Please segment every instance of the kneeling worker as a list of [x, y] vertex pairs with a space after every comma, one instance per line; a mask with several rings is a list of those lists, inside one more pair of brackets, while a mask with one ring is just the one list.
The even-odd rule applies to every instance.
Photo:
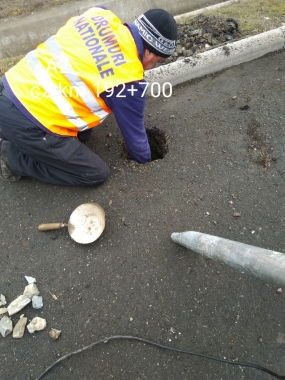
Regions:
[[150, 69], [171, 55], [175, 50], [177, 38], [177, 27], [174, 18], [167, 11], [160, 9], [149, 10], [137, 18], [133, 24], [123, 24], [117, 16], [104, 7], [93, 7], [80, 16], [71, 18], [57, 33], [28, 54], [4, 75], [0, 84], [0, 164], [0, 177], [5, 180], [15, 181], [26, 175], [53, 184], [76, 186], [96, 186], [105, 181], [109, 174], [109, 168], [99, 157], [84, 144], [90, 136], [93, 128], [99, 125], [113, 111], [131, 158], [140, 163], [148, 163], [152, 158], [144, 124], [144, 116], [146, 85], [144, 78], [144, 70]]

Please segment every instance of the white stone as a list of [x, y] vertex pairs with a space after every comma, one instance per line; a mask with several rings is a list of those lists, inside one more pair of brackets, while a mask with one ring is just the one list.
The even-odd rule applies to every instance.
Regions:
[[36, 279], [32, 277], [28, 276], [25, 276], [25, 278], [28, 283], [29, 284], [36, 283]]
[[43, 307], [43, 300], [41, 296], [33, 296], [32, 301], [32, 307], [36, 309], [39, 309]]
[[13, 338], [22, 338], [24, 334], [26, 324], [28, 319], [25, 317], [21, 316], [19, 320], [15, 326], [13, 330]]
[[52, 328], [49, 332], [49, 336], [53, 339], [55, 340], [58, 339], [61, 333], [61, 330], [59, 330]]
[[46, 326], [47, 324], [45, 319], [38, 317], [36, 317], [31, 320], [31, 321], [27, 326], [27, 328], [30, 333], [34, 333], [35, 331], [39, 331], [43, 330]]
[[3, 314], [7, 313], [8, 309], [6, 308], [0, 308], [0, 315]]
[[13, 328], [11, 319], [9, 317], [5, 316], [1, 319], [0, 324], [0, 333], [1, 333], [3, 337], [5, 337], [12, 332]]
[[22, 309], [28, 304], [32, 301], [31, 300], [28, 296], [22, 295], [18, 297], [18, 298], [11, 302], [7, 309], [10, 316], [16, 313]]
[[0, 294], [0, 306], [3, 306], [7, 304], [6, 299], [4, 295]]
[[30, 284], [26, 286], [23, 294], [31, 299], [32, 299], [33, 296], [37, 296], [39, 295], [39, 291], [37, 287], [38, 286], [33, 283]]

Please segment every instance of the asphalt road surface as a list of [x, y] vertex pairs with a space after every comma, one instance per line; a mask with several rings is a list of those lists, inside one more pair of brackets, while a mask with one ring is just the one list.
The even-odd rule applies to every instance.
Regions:
[[[284, 303], [285, 290], [278, 295], [276, 286], [220, 263], [205, 258], [174, 243], [170, 237], [171, 233], [194, 230], [285, 253], [285, 206], [284, 201], [285, 179], [285, 106], [285, 52], [282, 51], [176, 87], [171, 97], [148, 98], [145, 116], [146, 126], [159, 128], [167, 135], [168, 152], [164, 158], [143, 166], [126, 160], [120, 133], [112, 116], [96, 129], [89, 144], [111, 167], [110, 179], [99, 188], [72, 188], [49, 185], [26, 177], [17, 183], [1, 182], [0, 260], [1, 268], [0, 293], [5, 294], [8, 304], [22, 293], [26, 284], [25, 276], [34, 276], [45, 306], [37, 311], [30, 305], [12, 317], [14, 325], [22, 313], [30, 319], [37, 316], [47, 319], [47, 329], [31, 334], [27, 331], [22, 339], [13, 339], [12, 334], [0, 339], [1, 364], [0, 380], [34, 380], [49, 366], [63, 356], [108, 336], [125, 335], [143, 338], [168, 346], [233, 360], [258, 364], [285, 376], [285, 337]], [[154, 379], [229, 380], [233, 379], [266, 380], [274, 377], [256, 369], [226, 364], [211, 360], [169, 351], [136, 341], [118, 340], [96, 346], [62, 361], [44, 376], [44, 380]], [[100, 204], [106, 212], [106, 228], [98, 241], [88, 245], [79, 245], [70, 238], [67, 229], [43, 232], [37, 230], [38, 224], [50, 222], [67, 222], [72, 211], [80, 204], [93, 201]], [[52, 327], [61, 330], [60, 338], [54, 341], [47, 334]]]

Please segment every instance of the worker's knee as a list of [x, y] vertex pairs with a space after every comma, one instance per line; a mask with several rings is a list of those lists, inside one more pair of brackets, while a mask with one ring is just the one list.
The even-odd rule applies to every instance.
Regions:
[[108, 166], [108, 165], [103, 162], [104, 165], [102, 165], [100, 175], [101, 179], [101, 183], [104, 183], [102, 182], [106, 181], [110, 174], [110, 170]]
[[88, 175], [88, 185], [91, 186], [95, 186], [100, 185], [104, 182], [106, 181], [109, 176], [110, 172], [110, 170], [108, 166], [105, 162], [101, 161], [99, 166], [97, 161], [97, 167], [94, 167], [93, 172]]

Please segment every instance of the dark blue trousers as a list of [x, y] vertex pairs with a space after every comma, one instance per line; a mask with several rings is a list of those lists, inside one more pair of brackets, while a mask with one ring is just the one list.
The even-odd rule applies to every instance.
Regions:
[[61, 185], [74, 186], [95, 186], [100, 184], [106, 180], [109, 174], [109, 167], [92, 151], [83, 143], [90, 137], [92, 130], [88, 130], [79, 134], [78, 139], [74, 137], [61, 137], [53, 134], [47, 133], [33, 123], [12, 103], [3, 87], [0, 81], [0, 128], [2, 133], [11, 144], [8, 153], [8, 164], [11, 170], [16, 174], [22, 176], [29, 176], [48, 183]]

